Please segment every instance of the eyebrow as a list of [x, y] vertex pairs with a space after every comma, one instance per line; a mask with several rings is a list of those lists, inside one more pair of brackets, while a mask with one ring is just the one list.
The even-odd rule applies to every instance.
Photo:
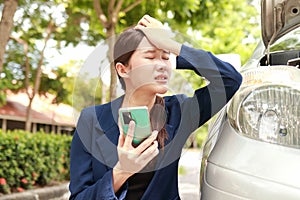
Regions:
[[[147, 50], [142, 50], [142, 53], [154, 53], [158, 50], [154, 49], [145, 49]], [[170, 54], [170, 51], [165, 50], [161, 50], [164, 52], [162, 53]]]

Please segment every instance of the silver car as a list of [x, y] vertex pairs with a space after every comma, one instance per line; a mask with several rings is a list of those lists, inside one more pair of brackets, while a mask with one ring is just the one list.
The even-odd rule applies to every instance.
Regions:
[[240, 69], [243, 76], [243, 82], [240, 89], [224, 109], [218, 113], [210, 125], [208, 138], [204, 146], [200, 175], [201, 195], [201, 200], [233, 200], [246, 199], [269, 200], [300, 200], [300, 71], [299, 67], [300, 61], [300, 0], [262, 0], [261, 4], [262, 40], [247, 63]]

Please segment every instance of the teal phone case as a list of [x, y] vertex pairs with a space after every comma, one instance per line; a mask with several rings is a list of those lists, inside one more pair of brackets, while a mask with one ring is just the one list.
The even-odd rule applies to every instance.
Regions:
[[128, 131], [129, 123], [131, 120], [135, 121], [135, 128], [134, 132], [133, 143], [137, 145], [137, 144], [141, 143], [144, 139], [151, 135], [151, 131], [150, 124], [148, 109], [145, 105], [140, 107], [136, 107], [120, 108], [119, 110], [119, 114], [124, 134], [126, 135]]

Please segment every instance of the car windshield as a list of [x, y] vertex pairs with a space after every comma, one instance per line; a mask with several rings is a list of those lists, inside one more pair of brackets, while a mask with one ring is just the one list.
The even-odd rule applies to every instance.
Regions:
[[270, 52], [273, 52], [285, 50], [300, 50], [300, 27], [298, 27], [298, 28], [288, 33], [282, 37], [273, 44], [270, 49]]

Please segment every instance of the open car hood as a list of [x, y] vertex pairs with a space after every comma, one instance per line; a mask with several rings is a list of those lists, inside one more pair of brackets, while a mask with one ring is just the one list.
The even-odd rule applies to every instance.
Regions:
[[265, 47], [268, 48], [268, 46], [273, 44], [275, 41], [288, 32], [300, 26], [300, 0], [261, 0], [261, 21], [262, 37]]

